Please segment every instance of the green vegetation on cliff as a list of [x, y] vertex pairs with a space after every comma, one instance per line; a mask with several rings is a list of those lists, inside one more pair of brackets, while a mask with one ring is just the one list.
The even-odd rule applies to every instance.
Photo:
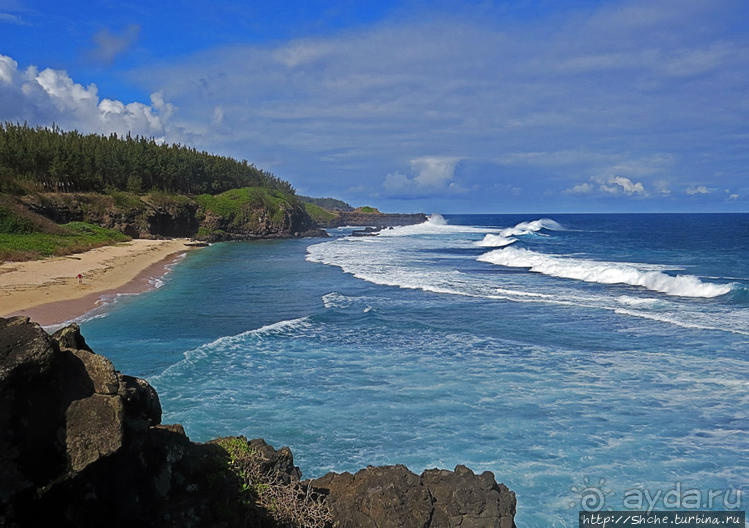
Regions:
[[377, 214], [381, 214], [381, 212], [377, 209], [373, 207], [369, 206], [363, 206], [355, 209], [354, 212], [360, 213]]
[[326, 225], [332, 220], [338, 217], [337, 214], [332, 212], [312, 203], [306, 202], [304, 204], [307, 214], [319, 225]]
[[202, 239], [217, 240], [228, 238], [227, 233], [243, 232], [261, 235], [275, 235], [285, 232], [298, 232], [305, 231], [311, 227], [311, 222], [302, 205], [296, 196], [271, 189], [259, 187], [246, 187], [227, 191], [218, 195], [203, 194], [195, 197], [201, 218], [201, 226], [197, 237]]
[[218, 195], [203, 194], [194, 198], [205, 211], [214, 213], [221, 216], [236, 218], [251, 209], [266, 208], [273, 218], [279, 218], [282, 205], [294, 205], [298, 203], [294, 196], [277, 191], [259, 187], [247, 187], [227, 191]]
[[303, 483], [289, 478], [287, 474], [269, 465], [260, 452], [252, 447], [245, 437], [227, 437], [211, 441], [225, 450], [229, 457], [228, 469], [237, 476], [241, 487], [239, 493], [242, 501], [259, 512], [265, 513], [260, 525], [282, 528], [326, 528], [332, 525], [333, 518], [329, 507], [325, 501], [325, 497], [314, 490], [309, 482]]
[[315, 198], [299, 195], [299, 199], [303, 202], [315, 205], [328, 211], [343, 211], [348, 212], [353, 211], [353, 207], [344, 201], [329, 197], [323, 198]]
[[0, 261], [13, 260], [27, 260], [56, 255], [62, 255], [79, 252], [109, 244], [126, 241], [131, 238], [118, 231], [104, 228], [84, 222], [72, 222], [60, 225], [25, 210], [6, 200], [0, 200]]
[[184, 194], [219, 193], [239, 187], [265, 187], [293, 195], [295, 191], [289, 183], [247, 162], [211, 154], [178, 144], [161, 144], [152, 138], [110, 135], [81, 134], [76, 131], [63, 131], [56, 127], [46, 128], [6, 123], [0, 125], [0, 192], [19, 194], [30, 192], [80, 192], [84, 191], [103, 192], [110, 189], [139, 193], [156, 190]]

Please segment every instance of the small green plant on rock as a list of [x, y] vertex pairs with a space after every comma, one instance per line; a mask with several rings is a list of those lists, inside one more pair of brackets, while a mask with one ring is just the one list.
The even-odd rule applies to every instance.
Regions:
[[240, 478], [242, 500], [265, 511], [274, 526], [280, 528], [326, 528], [332, 525], [332, 515], [323, 497], [309, 485], [292, 479], [284, 478], [275, 470], [266, 469], [264, 465], [265, 460], [261, 453], [252, 448], [244, 438], [222, 438], [216, 441], [229, 455], [229, 469]]

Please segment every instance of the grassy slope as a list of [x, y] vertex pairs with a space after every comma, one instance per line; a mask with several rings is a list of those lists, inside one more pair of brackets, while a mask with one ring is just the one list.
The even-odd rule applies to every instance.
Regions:
[[[246, 188], [233, 189], [217, 195], [202, 194], [194, 198], [204, 213], [211, 213], [222, 218], [232, 226], [237, 227], [245, 225], [251, 227], [258, 221], [257, 212], [262, 211], [266, 212], [274, 224], [282, 224], [284, 217], [284, 211], [289, 209], [298, 203], [296, 197], [283, 193], [279, 191], [261, 187], [244, 187]], [[202, 226], [198, 233], [198, 238], [208, 238], [211, 234]]]
[[333, 198], [316, 198], [300, 195], [297, 197], [303, 202], [318, 206], [328, 211], [353, 211], [354, 208], [344, 201]]
[[62, 255], [84, 251], [106, 245], [131, 239], [120, 232], [81, 222], [73, 222], [61, 225], [56, 224], [19, 206], [9, 199], [0, 196], [0, 261], [10, 261], [29, 260], [56, 255]]
[[324, 225], [338, 216], [338, 215], [319, 206], [305, 201], [304, 205], [307, 213], [317, 224]]

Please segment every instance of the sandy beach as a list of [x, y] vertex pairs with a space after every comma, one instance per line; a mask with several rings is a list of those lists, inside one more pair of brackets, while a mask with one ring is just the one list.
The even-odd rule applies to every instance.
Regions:
[[[104, 295], [119, 293], [137, 293], [150, 289], [149, 280], [164, 274], [168, 265], [176, 258], [193, 247], [187, 245], [191, 239], [150, 240], [138, 239], [115, 245], [98, 248], [82, 253], [28, 262], [8, 262], [0, 265], [0, 316], [26, 315], [43, 325], [52, 325], [73, 319], [95, 308], [98, 300]], [[76, 277], [82, 275], [81, 281]]]

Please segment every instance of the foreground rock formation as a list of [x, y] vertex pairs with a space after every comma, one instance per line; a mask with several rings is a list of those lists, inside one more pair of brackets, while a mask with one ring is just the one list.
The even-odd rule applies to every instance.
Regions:
[[[204, 444], [191, 442], [180, 425], [161, 425], [161, 407], [155, 390], [144, 380], [117, 373], [110, 361], [90, 349], [74, 324], [50, 336], [41, 327], [24, 317], [0, 320], [0, 527], [51, 526], [87, 527], [92, 526], [216, 527], [315, 526], [392, 528], [481, 527], [513, 528], [516, 496], [504, 486], [496, 483], [491, 472], [477, 475], [460, 465], [454, 471], [430, 470], [417, 477], [403, 466], [370, 467], [353, 475], [332, 473], [313, 481], [300, 482], [301, 474], [288, 447], [275, 450], [260, 439], [249, 441], [241, 437], [221, 439]], [[268, 475], [288, 492], [278, 497], [324, 505], [323, 525], [296, 522], [297, 505], [285, 505], [294, 514], [279, 520], [277, 505], [271, 500], [259, 500], [267, 487], [248, 480], [248, 467], [237, 453], [246, 454], [257, 474]]]
[[331, 473], [310, 482], [313, 487], [327, 494], [328, 504], [332, 511], [336, 526], [342, 528], [426, 528], [449, 527], [474, 528], [513, 528], [516, 502], [514, 493], [502, 484], [497, 484], [491, 471], [477, 476], [465, 466], [457, 466], [454, 471], [434, 469], [425, 471], [419, 477], [402, 465], [379, 467], [369, 467], [354, 474], [346, 473], [341, 474]]

